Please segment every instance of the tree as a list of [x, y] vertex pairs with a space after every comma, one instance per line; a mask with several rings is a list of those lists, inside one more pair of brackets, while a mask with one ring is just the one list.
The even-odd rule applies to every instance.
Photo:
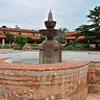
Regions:
[[96, 49], [100, 48], [99, 47], [100, 41], [100, 6], [98, 6], [93, 9], [95, 10], [90, 10], [89, 16], [88, 14], [87, 17], [89, 18], [89, 22], [92, 22], [92, 24], [88, 25], [82, 25], [77, 28], [76, 31], [80, 31], [79, 34], [78, 33], [76, 37], [81, 36], [85, 36], [84, 40], [83, 38], [82, 40], [87, 42], [88, 46], [90, 43], [94, 43], [96, 45]]
[[34, 43], [34, 41], [31, 37], [27, 37], [27, 43]]
[[18, 25], [15, 25], [16, 30], [17, 29], [21, 29], [20, 28]]
[[31, 37], [27, 37], [27, 42], [30, 43], [34, 43], [38, 44], [43, 42], [45, 39], [45, 37], [44, 36], [40, 36], [40, 39], [32, 39]]
[[65, 34], [63, 33], [70, 31], [66, 28], [65, 27], [57, 29], [59, 30], [58, 33], [59, 34]]
[[44, 36], [40, 36], [39, 44], [40, 43], [42, 43], [45, 39], [45, 37]]
[[88, 21], [93, 22], [94, 25], [100, 26], [100, 6], [98, 6], [93, 9], [95, 10], [90, 10], [89, 16], [88, 14], [87, 16], [90, 20]]
[[64, 34], [60, 34], [56, 37], [54, 38], [60, 43], [64, 44], [65, 43], [65, 39], [66, 39]]
[[16, 38], [14, 40], [14, 42], [22, 46], [24, 46], [27, 42], [27, 38], [21, 35], [20, 35], [16, 36]]
[[5, 25], [3, 25], [2, 28], [7, 28], [7, 26]]
[[10, 45], [14, 40], [14, 35], [8, 32], [4, 34], [6, 35], [6, 41], [9, 42]]
[[56, 40], [60, 43], [64, 44], [65, 42], [66, 37], [65, 36], [64, 34], [69, 31], [67, 28], [63, 27], [64, 28], [59, 28], [58, 31], [58, 36], [55, 37]]

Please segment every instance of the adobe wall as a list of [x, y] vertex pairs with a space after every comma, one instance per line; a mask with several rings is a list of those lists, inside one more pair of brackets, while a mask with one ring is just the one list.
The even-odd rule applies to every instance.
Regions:
[[3, 62], [3, 60], [0, 60], [0, 100], [85, 100], [87, 96], [87, 80], [88, 66], [88, 62], [80, 61], [68, 61], [63, 63], [53, 64], [40, 64], [36, 65], [28, 64], [11, 64]]
[[89, 93], [100, 94], [100, 61], [92, 61], [91, 63], [90, 61], [89, 67], [88, 80], [88, 84], [89, 90], [88, 88]]

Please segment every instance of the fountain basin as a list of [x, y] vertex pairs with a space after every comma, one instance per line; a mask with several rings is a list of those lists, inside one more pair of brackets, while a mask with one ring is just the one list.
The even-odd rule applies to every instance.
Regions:
[[46, 28], [51, 29], [53, 29], [56, 25], [56, 21], [45, 21], [45, 24]]
[[[100, 78], [99, 76], [98, 78], [99, 73], [97, 76], [98, 71], [100, 71], [99, 66], [100, 68], [100, 60], [99, 62], [93, 61], [89, 64], [89, 62], [87, 61], [76, 59], [72, 59], [65, 61], [65, 58], [68, 57], [69, 55], [67, 56], [68, 52], [63, 52], [63, 61], [65, 62], [53, 64], [17, 64], [13, 63], [5, 62], [6, 59], [0, 59], [0, 99], [9, 100], [15, 100], [13, 99], [20, 100], [18, 99], [25, 100], [31, 100], [29, 99], [36, 100], [80, 100], [86, 100], [88, 92], [88, 86], [89, 84], [89, 92], [91, 93], [95, 92], [96, 93], [100, 93], [99, 88], [99, 84], [94, 82], [98, 79], [99, 82]], [[21, 58], [22, 57], [18, 54], [24, 54], [23, 57], [27, 55], [27, 57], [29, 52], [23, 52], [21, 53], [17, 53], [0, 54], [0, 57], [8, 57], [15, 56]], [[99, 53], [91, 53], [93, 54], [86, 52], [74, 52], [73, 55], [80, 55], [81, 53], [85, 56], [81, 58], [87, 57], [86, 56], [87, 54], [95, 59], [95, 58], [97, 54], [99, 55]], [[38, 57], [38, 52], [34, 52], [34, 58], [37, 54]], [[95, 91], [94, 86], [98, 87], [97, 90], [98, 91]], [[70, 56], [71, 57], [72, 52], [69, 52]], [[87, 81], [87, 75], [89, 74], [88, 79]], [[77, 56], [78, 59], [81, 56]], [[95, 78], [91, 76], [95, 75]], [[93, 87], [92, 90], [91, 92], [91, 87]], [[95, 80], [93, 81], [91, 83], [91, 80]], [[32, 51], [30, 54], [32, 55]], [[17, 56], [16, 54], [17, 54], [19, 55]]]
[[[16, 63], [23, 61], [21, 62], [28, 60], [29, 60], [29, 61], [29, 62], [28, 62], [22, 63], [25, 64], [29, 64], [29, 63], [30, 62], [31, 65], [32, 64], [39, 64], [39, 58], [39, 52], [37, 51], [34, 52], [30, 51], [26, 51], [26, 52], [12, 53], [0, 54], [0, 58], [9, 58], [3, 61], [10, 63], [11, 63], [15, 62], [13, 63], [18, 62]], [[66, 61], [67, 60], [81, 60], [92, 61], [98, 59], [96, 58], [100, 58], [100, 53], [90, 52], [75, 52], [67, 51], [63, 51], [62, 54], [62, 62]], [[34, 61], [35, 60], [37, 62], [38, 62], [38, 63], [37, 63], [33, 62], [32, 63], [32, 59]]]
[[58, 29], [57, 31], [57, 29], [44, 29], [40, 30], [40, 33], [44, 36], [48, 37], [48, 40], [50, 40], [54, 38], [54, 36], [58, 35], [57, 34]]
[[[0, 89], [0, 98], [0, 99], [9, 100], [13, 99], [12, 100], [16, 99], [19, 100], [19, 99], [24, 100], [31, 100], [29, 99], [36, 100], [47, 100], [48, 98], [52, 100], [60, 100], [65, 99], [65, 100], [69, 99], [70, 100], [74, 100], [71, 98], [76, 98], [76, 100], [85, 100], [85, 99], [87, 95], [87, 78], [88, 66], [88, 62], [82, 61], [68, 61], [63, 63], [51, 64], [36, 64], [38, 65], [32, 64], [15, 64], [4, 62], [2, 58], [0, 61], [1, 66], [0, 67]], [[82, 95], [83, 94], [85, 95]]]

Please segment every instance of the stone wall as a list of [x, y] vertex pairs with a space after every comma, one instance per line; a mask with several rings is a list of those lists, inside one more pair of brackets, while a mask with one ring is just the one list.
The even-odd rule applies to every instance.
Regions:
[[27, 43], [26, 43], [23, 48], [23, 51], [32, 51], [33, 46], [32, 48], [31, 44]]
[[92, 61], [91, 63], [90, 61], [89, 67], [88, 80], [88, 84], [89, 90], [88, 88], [89, 93], [100, 94], [100, 61]]
[[0, 100], [85, 100], [87, 96], [87, 78], [88, 68], [88, 64], [87, 62], [75, 61], [68, 61], [63, 63], [53, 64], [41, 64], [37, 65], [27, 64], [12, 64], [6, 63], [1, 60], [0, 63], [1, 64], [0, 69]]

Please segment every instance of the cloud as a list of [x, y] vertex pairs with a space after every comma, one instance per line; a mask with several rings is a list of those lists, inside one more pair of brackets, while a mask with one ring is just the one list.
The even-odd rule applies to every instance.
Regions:
[[86, 20], [86, 16], [89, 12], [89, 10], [94, 8], [100, 1], [96, 0], [0, 0], [0, 13], [1, 11], [0, 20], [0, 25], [8, 25], [8, 27], [13, 27], [17, 24], [18, 25], [22, 28], [28, 28], [30, 29], [37, 28], [35, 29], [40, 28], [38, 29], [44, 28], [44, 26], [43, 24], [46, 19], [47, 21], [47, 14], [51, 8], [54, 16], [54, 18], [57, 22], [57, 28], [62, 27], [66, 27], [70, 29], [71, 30], [78, 26], [79, 25], [86, 23], [87, 19]]

